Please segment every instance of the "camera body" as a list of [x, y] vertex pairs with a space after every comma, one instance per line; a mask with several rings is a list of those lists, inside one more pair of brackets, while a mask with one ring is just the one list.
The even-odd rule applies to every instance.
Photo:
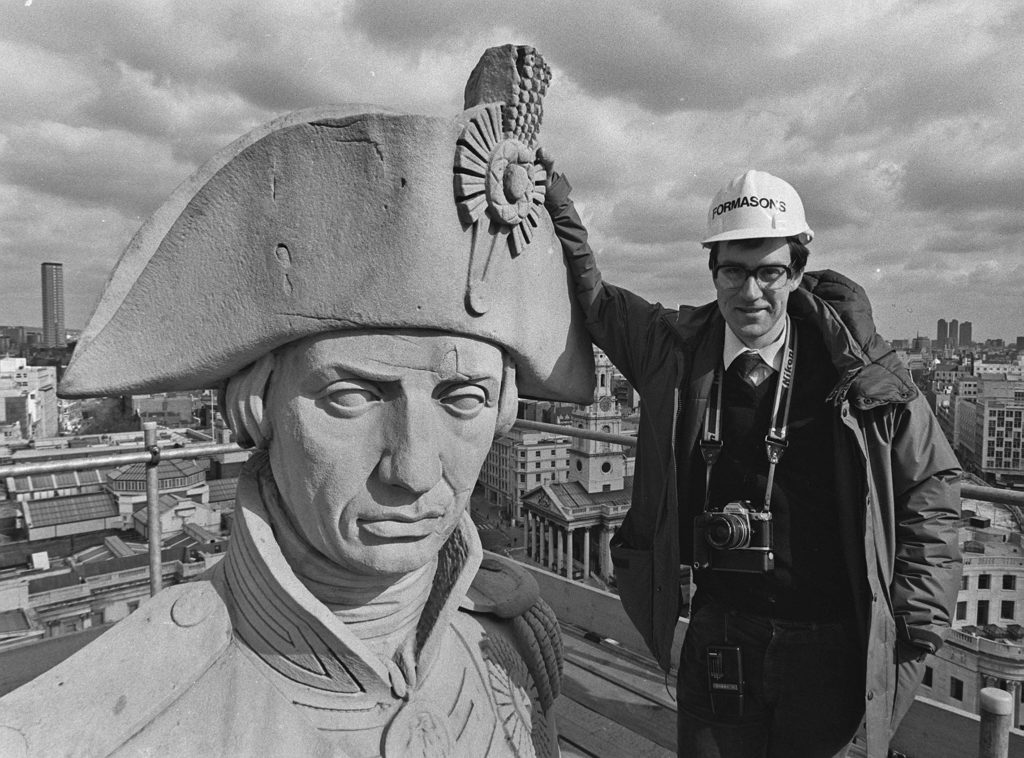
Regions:
[[713, 509], [699, 515], [694, 519], [694, 568], [701, 569], [763, 574], [774, 570], [773, 535], [772, 513], [753, 509], [749, 500], [728, 503], [719, 509]]

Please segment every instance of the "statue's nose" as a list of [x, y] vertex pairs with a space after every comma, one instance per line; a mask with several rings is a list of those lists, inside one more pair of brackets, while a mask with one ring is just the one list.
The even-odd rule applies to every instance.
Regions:
[[416, 494], [427, 492], [437, 484], [442, 475], [439, 444], [440, 434], [436, 427], [438, 420], [425, 403], [418, 403], [403, 399], [397, 402], [392, 410], [386, 431], [385, 448], [378, 469], [380, 480], [388, 484], [401, 487]]

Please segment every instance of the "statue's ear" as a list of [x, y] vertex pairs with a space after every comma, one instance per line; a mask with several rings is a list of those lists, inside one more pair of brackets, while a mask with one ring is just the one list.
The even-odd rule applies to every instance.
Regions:
[[508, 431], [515, 423], [518, 407], [518, 391], [516, 383], [516, 367], [514, 362], [508, 354], [504, 354], [503, 358], [504, 362], [502, 381], [499, 399], [499, 410], [495, 433], [495, 437]]
[[266, 412], [266, 403], [270, 388], [270, 381], [275, 365], [275, 353], [269, 353], [262, 358], [239, 372], [227, 381], [219, 396], [221, 410], [241, 447], [264, 449], [268, 447], [272, 434], [272, 429], [269, 416]]

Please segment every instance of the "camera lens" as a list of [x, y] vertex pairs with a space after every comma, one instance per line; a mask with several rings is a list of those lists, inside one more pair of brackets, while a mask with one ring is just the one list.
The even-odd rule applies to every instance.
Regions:
[[748, 520], [740, 515], [729, 513], [720, 513], [708, 520], [705, 533], [705, 539], [711, 547], [721, 550], [729, 550], [747, 546], [750, 540], [750, 532]]

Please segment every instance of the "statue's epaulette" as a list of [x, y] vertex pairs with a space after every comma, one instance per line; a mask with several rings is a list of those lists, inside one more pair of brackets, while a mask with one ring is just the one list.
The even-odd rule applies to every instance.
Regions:
[[536, 581], [527, 570], [510, 560], [486, 553], [462, 605], [462, 609], [479, 614], [490, 614], [509, 621], [521, 651], [534, 678], [542, 706], [546, 712], [559, 694], [563, 662], [563, 648], [560, 630], [555, 614], [542, 598]]
[[193, 685], [231, 641], [231, 627], [227, 609], [211, 582], [200, 581], [167, 588], [141, 606], [138, 610], [71, 657], [29, 683], [0, 699], [0, 756], [79, 755], [108, 756]]
[[534, 604], [540, 596], [538, 584], [528, 571], [510, 560], [485, 552], [483, 559], [462, 604], [463, 609], [478, 613], [489, 613], [505, 619], [512, 618], [522, 614]]

